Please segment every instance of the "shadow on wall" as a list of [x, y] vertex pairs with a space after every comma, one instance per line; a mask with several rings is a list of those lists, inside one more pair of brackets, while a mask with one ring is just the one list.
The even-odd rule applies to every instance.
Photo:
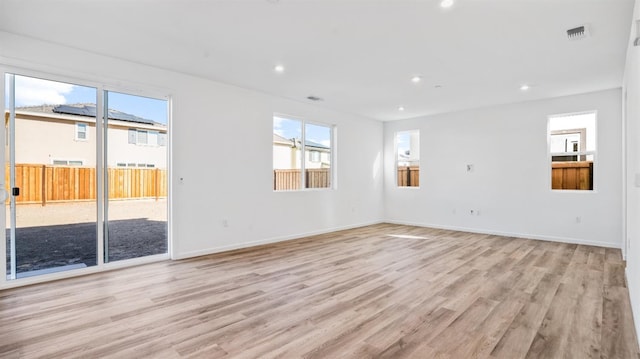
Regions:
[[[58, 267], [75, 265], [90, 266], [96, 265], [96, 223], [86, 223], [20, 228], [16, 229], [16, 251], [17, 267], [16, 273], [21, 273]], [[167, 221], [154, 221], [143, 218], [137, 219], [109, 221], [109, 253], [110, 261], [114, 261], [167, 253]], [[7, 272], [10, 268], [10, 233], [8, 229], [6, 233], [7, 249]]]

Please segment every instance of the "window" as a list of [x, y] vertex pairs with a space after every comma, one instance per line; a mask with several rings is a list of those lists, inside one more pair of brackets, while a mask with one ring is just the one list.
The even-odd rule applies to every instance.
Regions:
[[549, 155], [551, 164], [551, 189], [556, 190], [594, 190], [594, 165], [596, 154], [596, 112], [582, 113], [550, 116], [548, 126]]
[[87, 132], [87, 127], [88, 127], [86, 123], [76, 123], [75, 130], [76, 128], [75, 135], [76, 133], [75, 139], [81, 141], [85, 141], [88, 139]]
[[81, 160], [65, 160], [53, 159], [52, 162], [53, 165], [70, 166], [81, 166], [83, 165], [83, 161]]
[[146, 145], [148, 142], [148, 132], [146, 131], [141, 130], [137, 130], [137, 138], [136, 143]]
[[166, 146], [167, 138], [167, 134], [157, 131], [145, 130], [133, 129], [129, 129], [128, 138], [128, 143], [133, 144], [141, 145], [158, 146]]
[[395, 146], [397, 154], [396, 158], [397, 178], [397, 187], [419, 187], [419, 183], [420, 171], [419, 172], [420, 163], [419, 159], [420, 153], [419, 130], [413, 130], [409, 131], [396, 132], [395, 142]]
[[320, 162], [320, 160], [321, 156], [319, 151], [310, 151], [309, 154], [309, 160], [312, 162]]
[[332, 168], [333, 136], [334, 126], [310, 123], [303, 120], [274, 116], [273, 127], [273, 189], [277, 191], [288, 190], [299, 190], [305, 188], [332, 188], [333, 178]]

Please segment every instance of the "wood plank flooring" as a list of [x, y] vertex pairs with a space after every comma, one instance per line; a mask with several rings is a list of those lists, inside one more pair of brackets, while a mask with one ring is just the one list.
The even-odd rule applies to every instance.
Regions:
[[639, 358], [620, 250], [388, 224], [382, 224], [275, 244], [179, 261], [169, 261], [10, 290], [0, 291], [0, 358], [13, 358], [353, 358]]

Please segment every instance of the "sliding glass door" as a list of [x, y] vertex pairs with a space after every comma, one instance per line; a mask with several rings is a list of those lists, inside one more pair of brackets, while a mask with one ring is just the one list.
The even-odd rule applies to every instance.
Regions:
[[105, 103], [110, 110], [106, 125], [107, 150], [106, 155], [107, 172], [105, 177], [108, 199], [105, 208], [105, 215], [107, 222], [105, 236], [105, 262], [109, 262], [157, 254], [167, 253], [167, 126], [168, 110], [167, 101], [114, 92], [105, 92]]
[[9, 196], [5, 202], [6, 224], [6, 275], [10, 280], [99, 265], [109, 262], [168, 253], [167, 234], [167, 143], [168, 101], [108, 91], [99, 88], [12, 74], [5, 74], [5, 167], [4, 186]]
[[7, 277], [13, 279], [97, 265], [96, 150], [96, 88], [9, 74], [5, 76], [6, 101], [8, 110], [5, 114], [5, 122], [8, 156], [5, 152], [5, 187], [9, 194], [6, 237], [7, 241]]

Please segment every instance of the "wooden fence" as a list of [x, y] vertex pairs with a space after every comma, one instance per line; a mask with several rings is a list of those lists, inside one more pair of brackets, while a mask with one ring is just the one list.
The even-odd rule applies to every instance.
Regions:
[[[274, 170], [274, 190], [295, 190], [301, 188], [300, 184], [301, 170], [299, 169], [289, 169], [285, 170]], [[326, 168], [321, 169], [305, 169], [305, 188], [327, 188], [331, 186], [330, 175], [330, 169]]]
[[397, 185], [400, 187], [419, 187], [419, 166], [399, 166], [397, 170]]
[[[96, 169], [89, 167], [63, 166], [55, 166], [35, 164], [16, 164], [16, 187], [20, 188], [20, 195], [16, 197], [16, 203], [40, 203], [44, 206], [48, 202], [58, 202], [92, 200], [96, 199]], [[108, 168], [109, 199], [119, 199], [166, 198], [167, 194], [167, 179], [166, 170], [141, 168]], [[9, 190], [9, 166], [7, 165], [5, 172], [5, 181], [7, 190]]]
[[552, 162], [552, 189], [592, 190], [593, 190], [593, 161], [574, 161], [572, 162]]

